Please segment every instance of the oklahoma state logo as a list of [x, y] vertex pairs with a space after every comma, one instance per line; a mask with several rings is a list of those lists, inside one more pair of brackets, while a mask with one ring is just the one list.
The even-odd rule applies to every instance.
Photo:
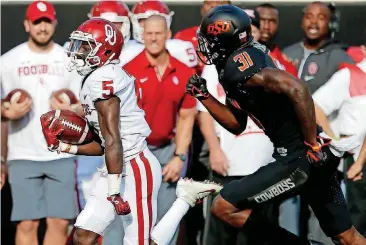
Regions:
[[231, 21], [227, 21], [219, 20], [215, 22], [209, 25], [208, 24], [207, 30], [208, 34], [217, 35], [223, 33], [229, 32], [231, 30], [232, 26], [232, 25]]

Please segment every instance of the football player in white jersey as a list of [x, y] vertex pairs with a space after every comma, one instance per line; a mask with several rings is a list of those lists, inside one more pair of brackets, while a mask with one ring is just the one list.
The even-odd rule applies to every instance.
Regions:
[[94, 18], [85, 22], [75, 31], [70, 36], [71, 42], [67, 52], [70, 58], [70, 69], [76, 69], [78, 73], [84, 77], [81, 85], [80, 98], [86, 117], [100, 139], [84, 145], [70, 145], [59, 141], [54, 128], [50, 127], [46, 133], [47, 141], [51, 150], [80, 155], [105, 155], [106, 166], [100, 170], [100, 176], [83, 211], [79, 215], [75, 224], [76, 230], [74, 238], [76, 244], [95, 244], [98, 238], [113, 221], [117, 215], [122, 215], [125, 236], [123, 241], [124, 245], [147, 245], [152, 240], [152, 244], [167, 244], [173, 235], [180, 220], [188, 210], [190, 206], [194, 206], [197, 200], [219, 191], [221, 187], [213, 183], [205, 183], [181, 179], [178, 184], [177, 193], [178, 198], [161, 222], [152, 230], [156, 217], [156, 200], [162, 177], [160, 164], [147, 147], [145, 139], [150, 133], [150, 129], [145, 120], [143, 111], [137, 105], [134, 84], [134, 78], [121, 69], [118, 58], [123, 47], [123, 38], [121, 33], [113, 23], [100, 18]]

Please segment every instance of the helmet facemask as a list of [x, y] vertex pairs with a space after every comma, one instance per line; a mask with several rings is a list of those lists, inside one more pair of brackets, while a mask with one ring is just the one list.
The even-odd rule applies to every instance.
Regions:
[[84, 76], [88, 74], [97, 68], [98, 68], [101, 63], [100, 58], [96, 54], [102, 44], [95, 41], [91, 34], [85, 33], [79, 31], [75, 31], [71, 34], [70, 39], [71, 41], [68, 49], [66, 52], [68, 55], [70, 60], [68, 66], [69, 71], [76, 69], [80, 75]]
[[[197, 33], [198, 41], [198, 51], [197, 49], [198, 56], [203, 63], [207, 65], [213, 65], [211, 64], [217, 65], [219, 62], [227, 60], [226, 59], [230, 54], [230, 50], [223, 48], [221, 44], [216, 40], [211, 40], [207, 38], [202, 34], [199, 32]], [[205, 56], [205, 59], [201, 58]]]

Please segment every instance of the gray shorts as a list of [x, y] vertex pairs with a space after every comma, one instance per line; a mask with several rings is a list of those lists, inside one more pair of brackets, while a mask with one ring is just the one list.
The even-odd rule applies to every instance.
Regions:
[[75, 174], [76, 169], [75, 158], [68, 158], [51, 161], [40, 161], [18, 160], [9, 161], [8, 169], [9, 171], [9, 181], [11, 189], [13, 201], [13, 207], [11, 217], [11, 221], [31, 220], [49, 217], [64, 219], [72, 219], [76, 217], [77, 213], [76, 185]]

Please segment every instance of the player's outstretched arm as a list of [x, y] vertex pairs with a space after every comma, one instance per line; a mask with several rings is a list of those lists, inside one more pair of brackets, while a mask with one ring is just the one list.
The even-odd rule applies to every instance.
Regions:
[[119, 128], [120, 108], [120, 100], [117, 96], [113, 96], [106, 100], [99, 100], [95, 102], [95, 106], [98, 113], [98, 119], [100, 126], [101, 133], [105, 141], [105, 159], [109, 175], [110, 174], [121, 174], [122, 170], [123, 158], [123, 150]]
[[298, 118], [300, 122], [302, 132], [305, 141], [309, 144], [313, 146], [317, 146], [316, 136], [316, 122], [314, 104], [313, 100], [306, 84], [302, 82], [290, 74], [284, 71], [278, 69], [266, 67], [259, 72], [255, 75], [247, 82], [249, 86], [251, 82], [254, 85], [260, 85], [264, 87], [264, 89], [277, 93], [285, 94], [289, 98], [293, 105]]
[[246, 126], [247, 114], [243, 111], [236, 111], [221, 103], [210, 94], [207, 89], [206, 84], [206, 79], [202, 78], [195, 74], [189, 80], [186, 88], [186, 92], [192, 96], [196, 97], [207, 109], [213, 118], [222, 126], [230, 132], [236, 135], [241, 134], [245, 130]]

